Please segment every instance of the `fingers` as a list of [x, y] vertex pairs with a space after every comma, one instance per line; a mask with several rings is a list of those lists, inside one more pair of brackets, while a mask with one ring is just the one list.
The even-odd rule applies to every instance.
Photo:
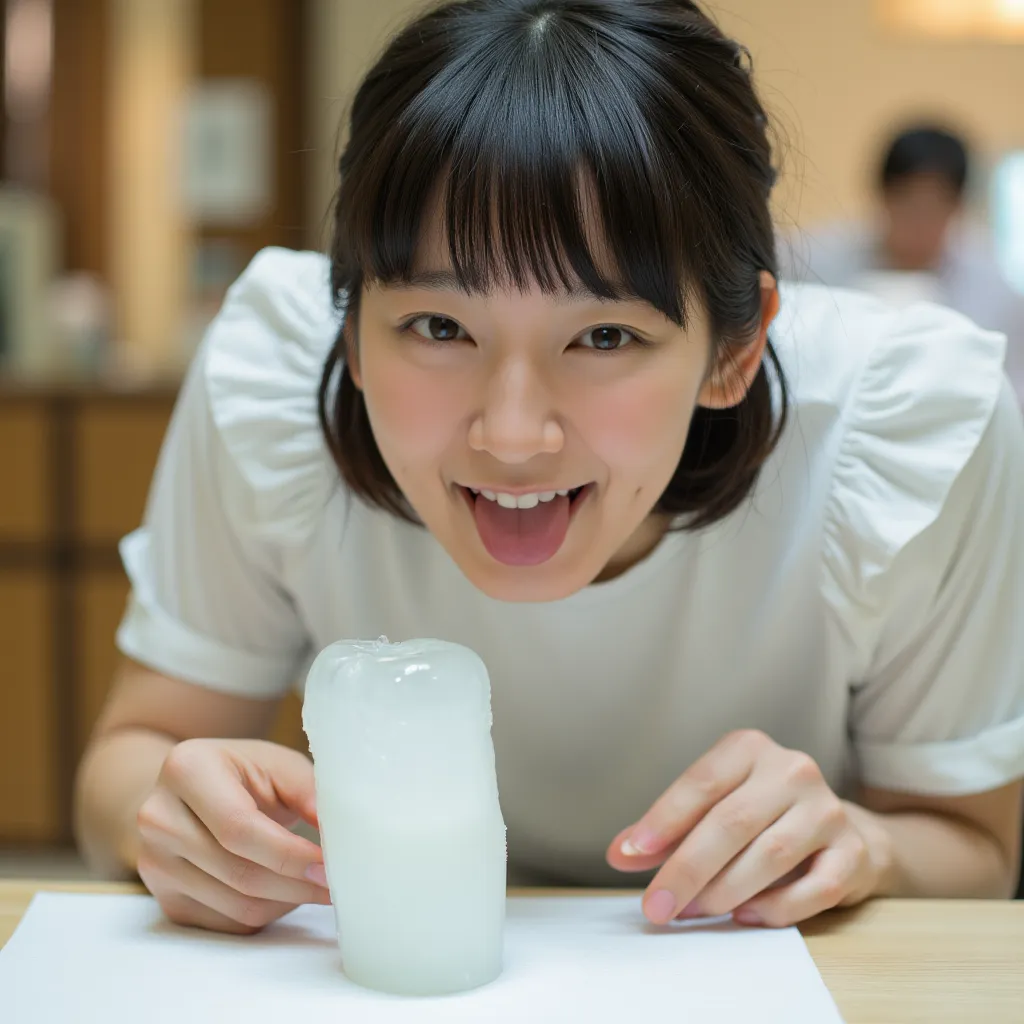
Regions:
[[245, 895], [202, 871], [194, 865], [181, 860], [175, 867], [175, 875], [185, 895], [246, 927], [261, 928], [295, 909], [295, 904]]
[[192, 862], [202, 871], [246, 896], [300, 905], [307, 903], [330, 904], [330, 895], [326, 886], [275, 874], [263, 866], [237, 856], [221, 847], [195, 814], [183, 803], [164, 791], [157, 791], [140, 811], [138, 822], [140, 833], [152, 857], [171, 856]]
[[671, 844], [663, 848], [656, 853], [647, 855], [627, 854], [623, 849], [623, 845], [633, 831], [635, 825], [621, 831], [613, 840], [606, 851], [606, 860], [614, 869], [627, 873], [645, 872], [660, 866], [674, 851], [678, 847], [678, 843]]
[[169, 917], [177, 923], [192, 924], [221, 931], [228, 930], [238, 933], [250, 933], [257, 931], [295, 909], [294, 904], [246, 896], [202, 871], [182, 858], [148, 859], [140, 862], [140, 875], [144, 874], [148, 885]]
[[290, 832], [282, 823], [299, 817], [316, 820], [312, 765], [298, 753], [255, 741], [248, 744], [197, 740], [179, 744], [166, 759], [157, 785], [138, 813], [138, 827], [142, 841], [137, 866], [141, 877], [173, 922], [240, 934], [255, 932], [303, 903], [330, 903], [320, 847]]
[[728, 735], [685, 771], [634, 826], [621, 848], [625, 856], [648, 856], [657, 853], [689, 833], [714, 806], [745, 783], [751, 774], [757, 759], [771, 741], [760, 733], [745, 731]]
[[834, 799], [835, 811], [812, 804], [795, 806], [763, 831], [722, 871], [706, 885], [691, 902], [688, 916], [717, 916], [730, 913], [744, 903], [793, 874], [811, 857], [827, 846], [837, 837], [845, 826], [845, 817], [838, 799]]
[[176, 893], [163, 898], [157, 897], [161, 907], [168, 919], [179, 926], [188, 927], [195, 927], [214, 932], [239, 935], [253, 935], [261, 929], [255, 927], [245, 926], [180, 893]]
[[826, 847], [849, 826], [843, 805], [829, 788], [814, 760], [802, 752], [784, 749], [759, 732], [732, 733], [686, 771], [634, 827], [618, 837], [606, 856], [610, 864], [623, 870], [647, 870], [662, 865], [644, 895], [644, 913], [654, 923], [664, 924], [679, 916], [717, 915], [727, 913], [799, 870], [811, 856]]
[[275, 786], [268, 775], [251, 765], [235, 771], [209, 771], [209, 755], [204, 748], [184, 743], [174, 748], [164, 765], [163, 773], [172, 789], [190, 808], [220, 846], [235, 856], [292, 879], [304, 879], [310, 867], [323, 864], [322, 851], [317, 845], [295, 834], [263, 813], [246, 785], [255, 785], [263, 803], [269, 803]]
[[327, 905], [331, 902], [328, 889], [311, 881], [298, 880], [274, 873], [265, 867], [236, 855], [221, 847], [196, 817], [193, 824], [194, 832], [187, 846], [187, 857], [197, 868], [245, 896], [298, 905], [312, 903]]
[[306, 904], [330, 905], [331, 897], [327, 887], [308, 881], [300, 881], [276, 874], [262, 866], [229, 853], [214, 844], [202, 854], [194, 854], [193, 863], [204, 872], [245, 896], [285, 903], [295, 906]]
[[693, 903], [715, 879], [790, 808], [785, 796], [777, 788], [751, 784], [727, 797], [710, 811], [683, 840], [651, 882], [644, 900], [644, 910], [651, 922], [663, 924], [685, 911], [694, 912]]
[[851, 835], [820, 852], [807, 873], [789, 885], [761, 894], [739, 907], [734, 913], [734, 919], [743, 924], [776, 927], [789, 927], [841, 904], [851, 890], [861, 862], [858, 839]]

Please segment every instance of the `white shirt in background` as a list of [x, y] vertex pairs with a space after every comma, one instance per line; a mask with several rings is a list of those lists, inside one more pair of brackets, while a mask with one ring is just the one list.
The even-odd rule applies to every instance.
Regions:
[[943, 262], [933, 273], [891, 271], [880, 264], [877, 232], [867, 223], [836, 223], [802, 231], [779, 245], [784, 278], [864, 291], [900, 308], [917, 301], [929, 301], [948, 306], [985, 328], [1006, 334], [1008, 341], [1005, 368], [1020, 402], [1024, 406], [1024, 296], [1013, 288], [1007, 280], [983, 231], [975, 225], [962, 225], [949, 240]]

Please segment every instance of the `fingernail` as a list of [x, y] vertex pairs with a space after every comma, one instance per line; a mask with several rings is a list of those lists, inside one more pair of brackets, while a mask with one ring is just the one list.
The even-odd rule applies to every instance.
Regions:
[[667, 924], [675, 917], [676, 901], [674, 894], [666, 890], [657, 890], [647, 899], [646, 906], [647, 916], [654, 924]]
[[752, 926], [759, 926], [764, 924], [763, 920], [757, 912], [749, 909], [747, 910], [738, 910], [733, 915], [734, 920], [742, 924]]
[[324, 865], [315, 862], [306, 869], [305, 876], [308, 880], [322, 887], [327, 887], [328, 884]]
[[681, 912], [676, 916], [681, 919], [694, 918], [701, 916], [701, 910], [696, 899], [685, 906]]
[[627, 856], [644, 856], [656, 850], [657, 840], [653, 834], [646, 830], [638, 829], [628, 836], [621, 845], [621, 852]]

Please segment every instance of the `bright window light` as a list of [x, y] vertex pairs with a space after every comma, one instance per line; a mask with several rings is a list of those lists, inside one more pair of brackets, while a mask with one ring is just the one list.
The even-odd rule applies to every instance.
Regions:
[[993, 223], [998, 257], [1004, 273], [1017, 290], [1024, 293], [1024, 149], [1005, 156], [996, 169], [993, 181]]

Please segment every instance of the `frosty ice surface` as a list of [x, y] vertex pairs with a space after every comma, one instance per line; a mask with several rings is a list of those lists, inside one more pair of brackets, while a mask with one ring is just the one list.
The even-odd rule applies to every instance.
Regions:
[[489, 676], [481, 659], [467, 647], [428, 638], [392, 644], [382, 640], [343, 642], [328, 646], [313, 663], [306, 683], [303, 722], [314, 760], [321, 837], [345, 972], [354, 982], [390, 993], [414, 995], [444, 994], [476, 988], [501, 974], [505, 905], [506, 859], [505, 828], [499, 804], [492, 742]]

